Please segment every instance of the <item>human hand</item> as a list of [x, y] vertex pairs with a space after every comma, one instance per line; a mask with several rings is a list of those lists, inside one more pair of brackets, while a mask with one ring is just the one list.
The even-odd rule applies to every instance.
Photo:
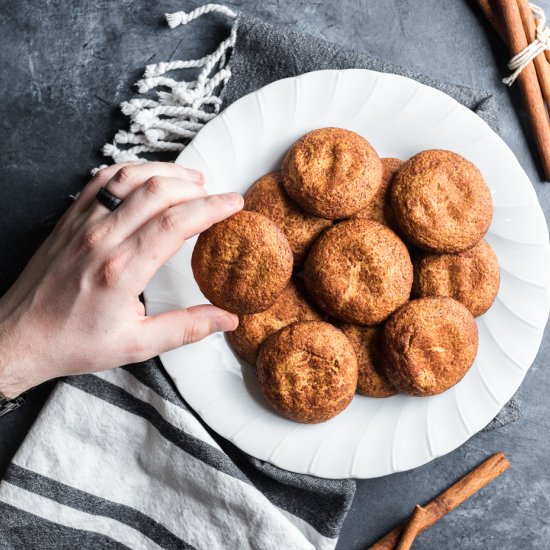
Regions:
[[[243, 205], [243, 198], [235, 193], [208, 196], [203, 187], [202, 174], [175, 164], [152, 163], [115, 165], [99, 171], [64, 215], [18, 279], [0, 301], [0, 393], [13, 397], [49, 379], [66, 375], [98, 371], [149, 358], [163, 352], [201, 339], [213, 332], [234, 330], [238, 323], [237, 316], [211, 305], [200, 305], [148, 317], [138, 297], [160, 266], [176, 253], [186, 240], [240, 210]], [[113, 213], [94, 197], [102, 185], [124, 201]]]

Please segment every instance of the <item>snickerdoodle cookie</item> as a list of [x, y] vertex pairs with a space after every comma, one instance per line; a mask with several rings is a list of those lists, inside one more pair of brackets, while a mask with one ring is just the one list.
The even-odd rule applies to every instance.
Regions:
[[204, 295], [215, 305], [229, 311], [242, 314], [255, 313], [266, 310], [275, 302], [287, 285], [292, 272], [293, 256], [288, 240], [275, 224], [266, 217], [254, 212], [242, 211], [214, 225], [199, 236], [192, 255], [192, 266], [194, 277]]
[[413, 278], [413, 269], [408, 250], [402, 241], [388, 228], [374, 221], [362, 219], [356, 219], [342, 222], [327, 230], [314, 244], [306, 260], [304, 272], [306, 286], [314, 301], [324, 310], [338, 319], [359, 325], [374, 325], [380, 323], [409, 299]]
[[416, 261], [413, 288], [413, 293], [418, 297], [433, 296], [448, 296], [457, 300], [467, 307], [475, 318], [487, 311], [494, 301], [498, 292], [500, 276], [497, 257], [492, 249], [484, 240], [465, 252], [453, 254], [426, 254]]
[[426, 250], [436, 252], [459, 252], [470, 248], [479, 242], [489, 227], [492, 216], [492, 202], [490, 192], [480, 172], [472, 163], [455, 153], [444, 150], [427, 150], [417, 154], [403, 164], [394, 177], [390, 191], [391, 203], [396, 220], [402, 232], [412, 243]]
[[272, 220], [281, 230], [287, 238], [293, 251], [295, 267], [301, 265], [310, 246], [320, 232], [331, 225], [332, 221], [310, 215], [295, 204], [288, 196], [281, 182], [280, 172], [272, 172], [258, 179], [249, 189], [244, 196], [245, 202], [245, 209], [257, 212]]
[[398, 390], [411, 395], [424, 396], [442, 393], [460, 381], [471, 367], [477, 354], [478, 342], [477, 326], [473, 317], [466, 307], [459, 302], [449, 297], [429, 297], [411, 301], [396, 312], [385, 324], [383, 336], [383, 351], [385, 355], [383, 366], [387, 377]]
[[273, 305], [268, 309], [259, 313], [239, 316], [239, 324], [236, 330], [227, 333], [228, 340], [235, 351], [241, 358], [251, 364], [255, 364], [260, 346], [267, 337], [288, 325], [295, 322], [309, 320], [322, 321], [321, 314], [308, 303], [301, 292], [301, 281], [295, 282], [291, 280], [286, 288]]
[[307, 133], [292, 145], [285, 157], [282, 168], [283, 183], [287, 192], [291, 198], [310, 214], [329, 219], [341, 219], [349, 217], [365, 208], [374, 196], [381, 184], [382, 164], [376, 152], [366, 139], [351, 131], [338, 128], [323, 128]]
[[351, 344], [341, 331], [326, 322], [307, 321], [290, 325], [267, 338], [261, 347], [257, 362], [256, 372], [261, 391], [276, 411], [282, 415], [295, 421], [305, 423], [316, 423], [326, 421], [340, 413], [351, 401], [356, 390], [358, 374], [356, 358]]
[[372, 397], [390, 397], [398, 392], [390, 383], [381, 367], [382, 358], [380, 349], [381, 343], [382, 327], [366, 327], [343, 323], [336, 325], [346, 336], [350, 340], [356, 355], [358, 366], [358, 379], [357, 392], [364, 395]]
[[366, 208], [357, 213], [353, 218], [364, 219], [370, 219], [378, 222], [391, 228], [395, 226], [394, 218], [389, 199], [389, 188], [395, 174], [403, 163], [400, 159], [394, 158], [382, 158], [382, 182], [378, 190]]

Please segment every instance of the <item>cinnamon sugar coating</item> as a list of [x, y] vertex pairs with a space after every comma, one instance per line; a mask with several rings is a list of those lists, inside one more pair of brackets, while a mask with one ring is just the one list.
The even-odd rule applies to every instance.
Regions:
[[260, 214], [253, 212], [241, 211], [214, 225], [199, 236], [192, 255], [192, 268], [195, 279], [206, 298], [219, 307], [235, 313], [246, 314], [267, 310], [277, 299], [287, 285], [292, 272], [293, 256], [288, 240], [273, 222]]
[[341, 320], [360, 325], [375, 325], [381, 323], [394, 311], [409, 299], [413, 278], [413, 268], [407, 248], [404, 244], [391, 230], [380, 224], [370, 220], [357, 219], [342, 222], [327, 230], [314, 244], [304, 266], [305, 283], [309, 293], [318, 306], [331, 315]]
[[288, 239], [294, 255], [294, 262], [295, 268], [300, 267], [312, 243], [323, 230], [332, 225], [332, 221], [321, 218], [308, 214], [292, 201], [285, 191], [281, 181], [280, 172], [271, 172], [258, 179], [248, 190], [244, 196], [245, 204], [245, 210], [255, 211], [269, 218], [278, 226]]
[[449, 296], [460, 302], [468, 308], [474, 317], [480, 316], [490, 308], [494, 301], [498, 292], [500, 279], [498, 261], [494, 251], [483, 239], [472, 248], [462, 253], [450, 254], [426, 254], [420, 257], [415, 263], [413, 290], [413, 294], [418, 297], [433, 296]]
[[227, 333], [228, 340], [233, 348], [240, 357], [251, 364], [255, 364], [260, 346], [267, 337], [288, 325], [298, 321], [313, 320], [322, 321], [322, 315], [308, 303], [303, 294], [303, 286], [300, 281], [295, 282], [291, 280], [283, 292], [272, 306], [263, 312], [239, 316], [239, 325], [234, 331]]
[[386, 226], [395, 231], [396, 224], [389, 199], [389, 191], [393, 178], [397, 171], [403, 163], [400, 159], [394, 158], [382, 158], [382, 179], [380, 187], [366, 208], [355, 214], [354, 218], [365, 219], [370, 219]]
[[477, 326], [473, 317], [466, 307], [450, 297], [429, 297], [410, 301], [393, 315], [385, 324], [383, 336], [384, 371], [391, 384], [401, 391], [410, 395], [425, 396], [442, 393], [456, 384], [463, 378], [473, 364], [478, 348], [478, 339]]
[[356, 390], [358, 373], [356, 359], [352, 346], [343, 333], [328, 323], [312, 321], [291, 324], [269, 337], [262, 346], [258, 358], [256, 372], [261, 391], [265, 397], [279, 414], [298, 422], [313, 423], [323, 422], [337, 415], [349, 405]]
[[341, 219], [349, 217], [365, 208], [374, 196], [381, 184], [382, 172], [382, 165], [377, 153], [367, 140], [354, 132], [338, 128], [321, 128], [308, 133], [294, 143], [285, 156], [282, 168], [283, 182], [288, 195], [308, 213], [325, 219]]
[[470, 248], [480, 241], [489, 228], [493, 212], [490, 192], [480, 172], [472, 163], [455, 153], [444, 150], [427, 150], [417, 154], [403, 164], [394, 177], [390, 192], [391, 203], [395, 218], [404, 236], [417, 246], [427, 251], [440, 252], [460, 252]]
[[351, 343], [356, 355], [358, 366], [358, 381], [357, 392], [363, 395], [380, 398], [392, 396], [398, 391], [391, 385], [382, 368], [381, 340], [382, 332], [382, 326], [372, 327], [367, 327], [354, 325], [345, 323], [341, 323], [336, 326], [344, 333]]

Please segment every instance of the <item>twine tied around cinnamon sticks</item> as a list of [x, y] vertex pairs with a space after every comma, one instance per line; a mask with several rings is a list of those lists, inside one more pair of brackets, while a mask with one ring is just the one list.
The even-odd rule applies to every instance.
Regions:
[[549, 33], [545, 26], [544, 12], [538, 6], [533, 10], [533, 5], [527, 0], [475, 0], [485, 16], [508, 47], [513, 60], [520, 60], [515, 73], [521, 91], [539, 154], [546, 181], [550, 181], [550, 123], [547, 109], [550, 109], [550, 62]]
[[546, 25], [546, 16], [544, 10], [540, 7], [532, 3], [528, 3], [534, 18], [537, 22], [534, 39], [521, 51], [510, 59], [507, 67], [514, 72], [511, 75], [503, 79], [504, 84], [511, 86], [524, 68], [538, 55], [546, 50], [550, 50], [550, 30]]

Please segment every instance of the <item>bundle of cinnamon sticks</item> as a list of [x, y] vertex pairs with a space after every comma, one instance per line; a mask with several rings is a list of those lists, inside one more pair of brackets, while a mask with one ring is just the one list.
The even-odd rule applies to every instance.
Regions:
[[[522, 70], [517, 79], [522, 93], [539, 152], [546, 180], [550, 182], [550, 124], [547, 111], [550, 107], [550, 51], [546, 50], [539, 54]], [[535, 40], [537, 23], [535, 20], [528, 0], [475, 0], [483, 13], [499, 35], [507, 45], [513, 57]]]

